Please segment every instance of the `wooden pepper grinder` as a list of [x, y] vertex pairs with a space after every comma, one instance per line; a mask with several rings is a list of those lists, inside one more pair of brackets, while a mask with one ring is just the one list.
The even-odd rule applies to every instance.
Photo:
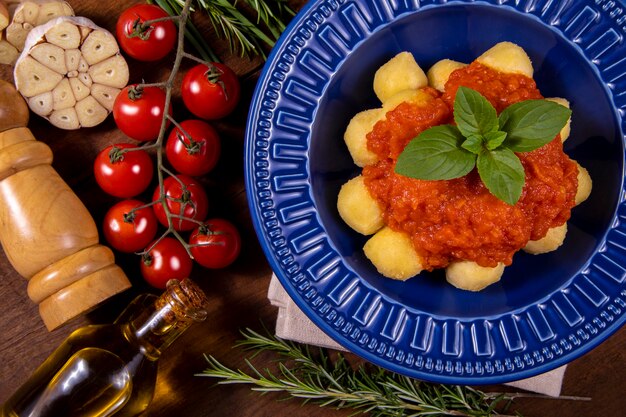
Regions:
[[29, 280], [28, 295], [39, 307], [40, 314], [47, 328], [51, 331], [73, 318], [91, 309], [101, 302], [131, 286], [123, 271], [115, 263], [113, 254], [109, 248], [98, 244], [99, 239], [96, 225], [86, 207], [52, 167], [52, 152], [47, 145], [36, 140], [28, 128], [28, 108], [22, 97], [11, 84], [0, 80], [0, 241], [9, 260], [18, 273]]

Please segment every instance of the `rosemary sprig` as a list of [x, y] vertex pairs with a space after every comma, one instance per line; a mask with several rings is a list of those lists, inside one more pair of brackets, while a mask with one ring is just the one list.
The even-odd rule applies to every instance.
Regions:
[[292, 17], [295, 15], [294, 11], [289, 8], [285, 0], [273, 0], [275, 4], [276, 12], [274, 12], [269, 4], [263, 0], [244, 0], [257, 14], [256, 24], [264, 23], [271, 32], [274, 39], [277, 39], [287, 26], [280, 17]]
[[[485, 393], [470, 387], [433, 384], [412, 379], [380, 368], [361, 365], [355, 369], [340, 353], [333, 361], [323, 349], [313, 354], [308, 346], [294, 343], [269, 335], [265, 336], [247, 328], [242, 334], [244, 339], [236, 345], [254, 353], [245, 361], [251, 372], [230, 369], [212, 356], [205, 355], [209, 367], [197, 375], [219, 379], [218, 384], [253, 384], [252, 390], [262, 392], [284, 392], [290, 395], [322, 406], [330, 406], [340, 409], [354, 409], [356, 414], [368, 414], [374, 417], [464, 416], [469, 417], [506, 416], [498, 411], [505, 412], [515, 394], [498, 393], [494, 394]], [[250, 360], [263, 351], [275, 353], [282, 361], [278, 362], [276, 371], [256, 368]]]
[[239, 12], [236, 7], [227, 0], [215, 0], [205, 1], [199, 0], [206, 11], [214, 28], [220, 36], [224, 37], [228, 42], [231, 51], [239, 51], [242, 56], [249, 54], [263, 54], [259, 39], [272, 47], [275, 43], [255, 25]]
[[[218, 35], [227, 40], [232, 53], [238, 52], [243, 56], [259, 55], [266, 59], [264, 47], [272, 48], [285, 27], [288, 20], [296, 13], [288, 7], [285, 0], [244, 0], [243, 7], [238, 5], [237, 0], [195, 0], [197, 10], [201, 10], [205, 12]], [[187, 37], [203, 58], [206, 59], [202, 52], [203, 48], [209, 50], [211, 49], [194, 26], [189, 21], [186, 30], [190, 33]], [[171, 15], [179, 14], [185, 0], [149, 0], [155, 2]], [[247, 11], [256, 16], [251, 20], [246, 16]]]

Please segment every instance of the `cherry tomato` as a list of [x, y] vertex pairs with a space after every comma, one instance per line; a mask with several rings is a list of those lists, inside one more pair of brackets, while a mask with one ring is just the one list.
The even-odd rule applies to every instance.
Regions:
[[177, 32], [175, 24], [170, 20], [152, 23], [144, 28], [144, 22], [169, 16], [164, 10], [157, 6], [145, 4], [138, 4], [127, 9], [119, 16], [116, 26], [116, 35], [121, 48], [130, 56], [135, 59], [142, 61], [156, 61], [166, 56], [173, 48], [177, 39]]
[[238, 257], [241, 247], [241, 240], [239, 232], [234, 225], [226, 220], [217, 218], [206, 221], [204, 225], [196, 228], [192, 233], [189, 240], [190, 248], [192, 255], [197, 262], [204, 267], [214, 269], [223, 268], [229, 265]]
[[[115, 99], [113, 107], [113, 114], [116, 124], [121, 131], [131, 138], [140, 141], [148, 141], [155, 140], [158, 136], [160, 129], [164, 111], [166, 95], [164, 91], [157, 87], [151, 87], [139, 88], [135, 85], [130, 85], [122, 89]], [[168, 113], [172, 114], [171, 106]]]
[[[179, 175], [175, 177], [170, 176], [164, 180], [163, 185], [166, 198], [167, 206], [171, 214], [175, 216], [183, 216], [200, 222], [206, 219], [209, 204], [207, 195], [202, 185], [193, 178], [183, 175]], [[173, 217], [172, 220], [173, 228], [177, 231], [185, 231], [192, 230], [197, 224], [191, 221]], [[159, 222], [165, 226], [168, 226], [166, 214], [162, 204], [158, 203], [152, 206]], [[153, 194], [153, 201], [158, 201], [160, 194], [160, 188], [157, 186]], [[183, 191], [183, 184], [185, 188]]]
[[[161, 289], [165, 289], [166, 283], [171, 279], [175, 279], [182, 280], [188, 277], [192, 269], [193, 263], [184, 247], [177, 239], [169, 237], [164, 237], [145, 255], [141, 257], [140, 268], [142, 275], [147, 282], [154, 287]], [[154, 242], [147, 246], [151, 247]]]
[[210, 63], [209, 66], [200, 64], [191, 68], [184, 76], [181, 87], [183, 100], [185, 105], [192, 113], [198, 117], [211, 120], [225, 117], [233, 111], [239, 100], [240, 96], [240, 86], [238, 78], [230, 68], [220, 63]]
[[121, 143], [119, 144], [111, 145], [101, 151], [96, 158], [94, 164], [94, 173], [96, 181], [103, 191], [111, 195], [122, 198], [127, 198], [135, 196], [139, 194], [145, 190], [151, 182], [154, 169], [153, 163], [150, 156], [146, 151], [138, 149], [121, 153], [122, 149], [136, 148], [133, 144]]
[[122, 252], [130, 253], [139, 251], [145, 248], [156, 236], [158, 224], [153, 211], [150, 207], [139, 208], [146, 204], [138, 200], [129, 199], [121, 201], [117, 203], [109, 209], [104, 218], [103, 227], [103, 233], [108, 243], [114, 248]]
[[[182, 174], [193, 176], [199, 176], [207, 173], [213, 169], [219, 159], [220, 151], [220, 142], [219, 137], [215, 129], [205, 122], [200, 120], [187, 120], [180, 123], [182, 131], [177, 127], [172, 130], [167, 140], [165, 150], [166, 156], [172, 167]], [[183, 134], [183, 131], [189, 135], [191, 140]]]

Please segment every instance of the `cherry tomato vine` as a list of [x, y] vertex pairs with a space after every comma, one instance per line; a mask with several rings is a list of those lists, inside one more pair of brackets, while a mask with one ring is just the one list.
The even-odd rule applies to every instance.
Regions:
[[[196, 258], [199, 264], [223, 267], [234, 261], [240, 250], [240, 238], [237, 230], [231, 224], [216, 223], [221, 227], [220, 231], [211, 232], [212, 226], [205, 220], [208, 210], [208, 201], [204, 190], [195, 179], [186, 176], [184, 170], [176, 169], [182, 174], [176, 174], [164, 166], [166, 132], [170, 124], [174, 126], [170, 136], [174, 136], [172, 148], [178, 144], [178, 156], [181, 165], [193, 165], [194, 158], [202, 158], [214, 166], [219, 156], [219, 138], [211, 126], [201, 121], [189, 121], [178, 123], [172, 115], [172, 92], [183, 58], [196, 62], [194, 69], [196, 77], [209, 84], [209, 88], [228, 109], [214, 115], [198, 114], [205, 119], [221, 118], [233, 110], [239, 98], [239, 83], [231, 69], [219, 63], [205, 61], [184, 51], [185, 25], [189, 19], [192, 0], [186, 0], [178, 16], [158, 16], [151, 20], [140, 21], [139, 16], [130, 27], [143, 35], [132, 35], [124, 40], [132, 42], [133, 51], [137, 50], [137, 42], [150, 41], [152, 23], [176, 22], [178, 26], [175, 48], [176, 55], [168, 78], [161, 82], [136, 84], [127, 87], [119, 93], [113, 113], [117, 125], [127, 136], [146, 143], [140, 146], [118, 144], [101, 151], [103, 161], [108, 155], [111, 164], [117, 161], [131, 163], [138, 158], [131, 154], [143, 155], [148, 150], [156, 150], [156, 169], [158, 185], [153, 194], [152, 201], [141, 206], [136, 203], [124, 205], [129, 208], [120, 219], [130, 224], [139, 212], [148, 208], [154, 211], [159, 222], [167, 229], [143, 249], [135, 252], [142, 257], [142, 271], [147, 270], [144, 276], [152, 285], [159, 286], [154, 284], [154, 253], [162, 254], [163, 247], [173, 247], [172, 239], [179, 241], [190, 260]], [[134, 110], [142, 108], [151, 108], [149, 119], [141, 120], [132, 114]], [[194, 230], [193, 239], [188, 244], [180, 232]], [[132, 117], [124, 121], [122, 112], [125, 107]], [[106, 162], [100, 161], [103, 172], [107, 169]], [[181, 147], [189, 154], [181, 157]], [[197, 170], [190, 175], [200, 175], [204, 173]], [[200, 153], [200, 148], [213, 147]], [[119, 42], [125, 51], [124, 42]], [[121, 116], [116, 118], [116, 109]], [[231, 245], [228, 252], [225, 245]], [[149, 92], [150, 100], [145, 100]]]

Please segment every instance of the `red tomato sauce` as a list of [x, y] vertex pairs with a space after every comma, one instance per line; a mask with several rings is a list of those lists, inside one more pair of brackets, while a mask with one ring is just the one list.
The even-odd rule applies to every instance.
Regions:
[[385, 223], [393, 229], [408, 233], [427, 270], [446, 267], [453, 260], [468, 260], [477, 262], [481, 266], [494, 267], [500, 262], [510, 266], [514, 254], [526, 245], [529, 240], [537, 240], [545, 236], [549, 228], [561, 225], [569, 219], [577, 188], [577, 166], [563, 151], [562, 143], [558, 135], [552, 142], [532, 152], [517, 154], [525, 169], [526, 182], [519, 200], [513, 207], [493, 196], [482, 183], [475, 169], [464, 177], [451, 180], [429, 181], [413, 179], [394, 173], [395, 161], [406, 145], [422, 131], [436, 125], [453, 122], [452, 107], [457, 88], [462, 85], [476, 90], [485, 96], [499, 112], [510, 105], [523, 100], [542, 98], [533, 80], [522, 75], [504, 74], [477, 63], [473, 63], [452, 73], [442, 94], [429, 88], [433, 99], [426, 104], [403, 103], [387, 113], [385, 120], [378, 122], [367, 136], [368, 148], [379, 156], [380, 162], [362, 169], [366, 185], [383, 210]]
[[422, 131], [433, 126], [449, 123], [452, 113], [448, 104], [441, 98], [438, 91], [429, 87], [423, 89], [432, 99], [427, 107], [406, 102], [399, 105], [392, 111], [386, 113], [387, 123], [377, 123], [372, 133], [368, 137], [368, 149], [378, 155], [380, 159], [389, 158], [396, 160], [409, 142]]

